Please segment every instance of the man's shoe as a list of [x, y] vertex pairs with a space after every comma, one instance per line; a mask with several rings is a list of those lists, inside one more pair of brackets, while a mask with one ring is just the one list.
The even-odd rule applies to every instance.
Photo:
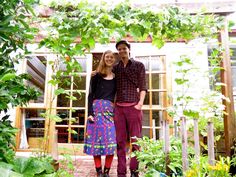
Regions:
[[131, 173], [131, 177], [139, 177], [139, 173], [135, 171], [132, 170]]

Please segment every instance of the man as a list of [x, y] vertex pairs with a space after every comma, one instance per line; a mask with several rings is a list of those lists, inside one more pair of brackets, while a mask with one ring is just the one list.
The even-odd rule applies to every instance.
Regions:
[[[145, 69], [144, 65], [140, 62], [136, 61], [130, 57], [130, 44], [126, 40], [122, 40], [116, 43], [116, 48], [118, 51], [120, 58], [121, 59], [117, 65], [115, 65], [113, 71], [115, 74], [117, 85], [117, 90], [115, 110], [115, 114], [114, 118], [116, 130], [118, 165], [117, 169], [118, 177], [126, 177], [127, 170], [126, 165], [126, 141], [128, 137], [131, 141], [131, 143], [136, 141], [135, 137], [141, 137], [142, 123], [142, 108], [146, 92]], [[135, 156], [130, 161], [131, 177], [138, 177], [138, 162]], [[132, 152], [140, 149], [137, 145], [136, 145], [132, 145]]]

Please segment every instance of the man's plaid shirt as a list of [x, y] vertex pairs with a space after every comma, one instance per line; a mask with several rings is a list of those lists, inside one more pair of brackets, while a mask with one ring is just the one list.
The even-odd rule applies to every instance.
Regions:
[[117, 83], [117, 89], [116, 102], [125, 103], [132, 103], [137, 102], [139, 101], [140, 91], [147, 91], [146, 84], [145, 73], [145, 69], [144, 64], [140, 62], [130, 58], [125, 68], [122, 61], [121, 61], [116, 65], [114, 67], [113, 71], [115, 74], [116, 79]]

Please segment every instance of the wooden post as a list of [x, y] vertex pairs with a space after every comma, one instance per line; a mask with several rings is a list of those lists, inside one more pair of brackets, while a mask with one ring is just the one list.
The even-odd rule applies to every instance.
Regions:
[[19, 149], [20, 145], [20, 140], [22, 128], [21, 129], [22, 121], [22, 115], [21, 111], [22, 111], [19, 106], [17, 107], [16, 108], [16, 116], [15, 123], [15, 127], [18, 128], [19, 131], [16, 133], [16, 150]]
[[177, 137], [178, 137], [178, 130], [177, 125], [177, 121], [175, 119], [174, 124], [174, 136]]
[[159, 138], [160, 140], [164, 140], [164, 137], [165, 127], [163, 119], [161, 122], [160, 120], [160, 127], [161, 127], [159, 131]]
[[183, 168], [183, 172], [186, 172], [188, 169], [188, 161], [187, 157], [188, 159], [187, 146], [187, 134], [186, 123], [186, 119], [183, 115], [183, 117], [181, 117], [181, 129], [182, 145], [182, 158]]
[[198, 120], [199, 119], [195, 119], [193, 120], [194, 122], [194, 143], [195, 157], [197, 163], [199, 164], [200, 152], [199, 137], [198, 121]]
[[169, 141], [169, 124], [167, 120], [164, 121], [165, 131], [164, 136], [165, 148], [165, 152], [168, 153], [169, 153], [170, 142]]
[[153, 124], [152, 122], [152, 128], [153, 136], [153, 140], [156, 140], [156, 131], [155, 120], [152, 120]]
[[165, 133], [164, 134], [164, 146], [165, 144], [164, 148], [166, 157], [166, 175], [169, 176], [170, 176], [170, 168], [167, 166], [170, 164], [170, 160], [169, 155], [170, 147], [169, 132], [169, 124], [168, 120], [164, 120]]
[[51, 153], [54, 160], [58, 160], [58, 130], [55, 130], [53, 138], [54, 139], [52, 147], [52, 153]]
[[221, 72], [221, 82], [226, 84], [224, 85], [226, 86], [222, 86], [222, 94], [229, 98], [230, 99], [230, 103], [225, 101], [222, 103], [226, 106], [225, 110], [227, 114], [224, 114], [224, 125], [225, 143], [226, 155], [229, 156], [231, 155], [231, 148], [233, 145], [233, 140], [236, 136], [235, 125], [235, 119], [234, 104], [232, 87], [232, 75], [230, 59], [229, 41], [228, 28], [228, 22], [226, 18], [224, 28], [220, 33], [220, 37], [219, 42], [220, 40], [221, 45], [224, 50], [222, 54], [223, 58], [222, 62], [222, 66], [223, 70]]
[[214, 135], [213, 124], [212, 122], [208, 122], [208, 128], [207, 126], [208, 132], [207, 142], [208, 148], [208, 158], [209, 158], [208, 160], [210, 165], [214, 165], [215, 164], [215, 160], [214, 147]]

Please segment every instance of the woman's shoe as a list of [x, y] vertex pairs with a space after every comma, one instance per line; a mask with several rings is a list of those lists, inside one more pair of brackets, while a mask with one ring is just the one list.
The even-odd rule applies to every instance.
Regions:
[[109, 174], [110, 168], [108, 168], [104, 167], [104, 170], [103, 177], [109, 177]]
[[97, 176], [98, 177], [103, 177], [102, 168], [100, 167], [98, 168], [96, 168]]

